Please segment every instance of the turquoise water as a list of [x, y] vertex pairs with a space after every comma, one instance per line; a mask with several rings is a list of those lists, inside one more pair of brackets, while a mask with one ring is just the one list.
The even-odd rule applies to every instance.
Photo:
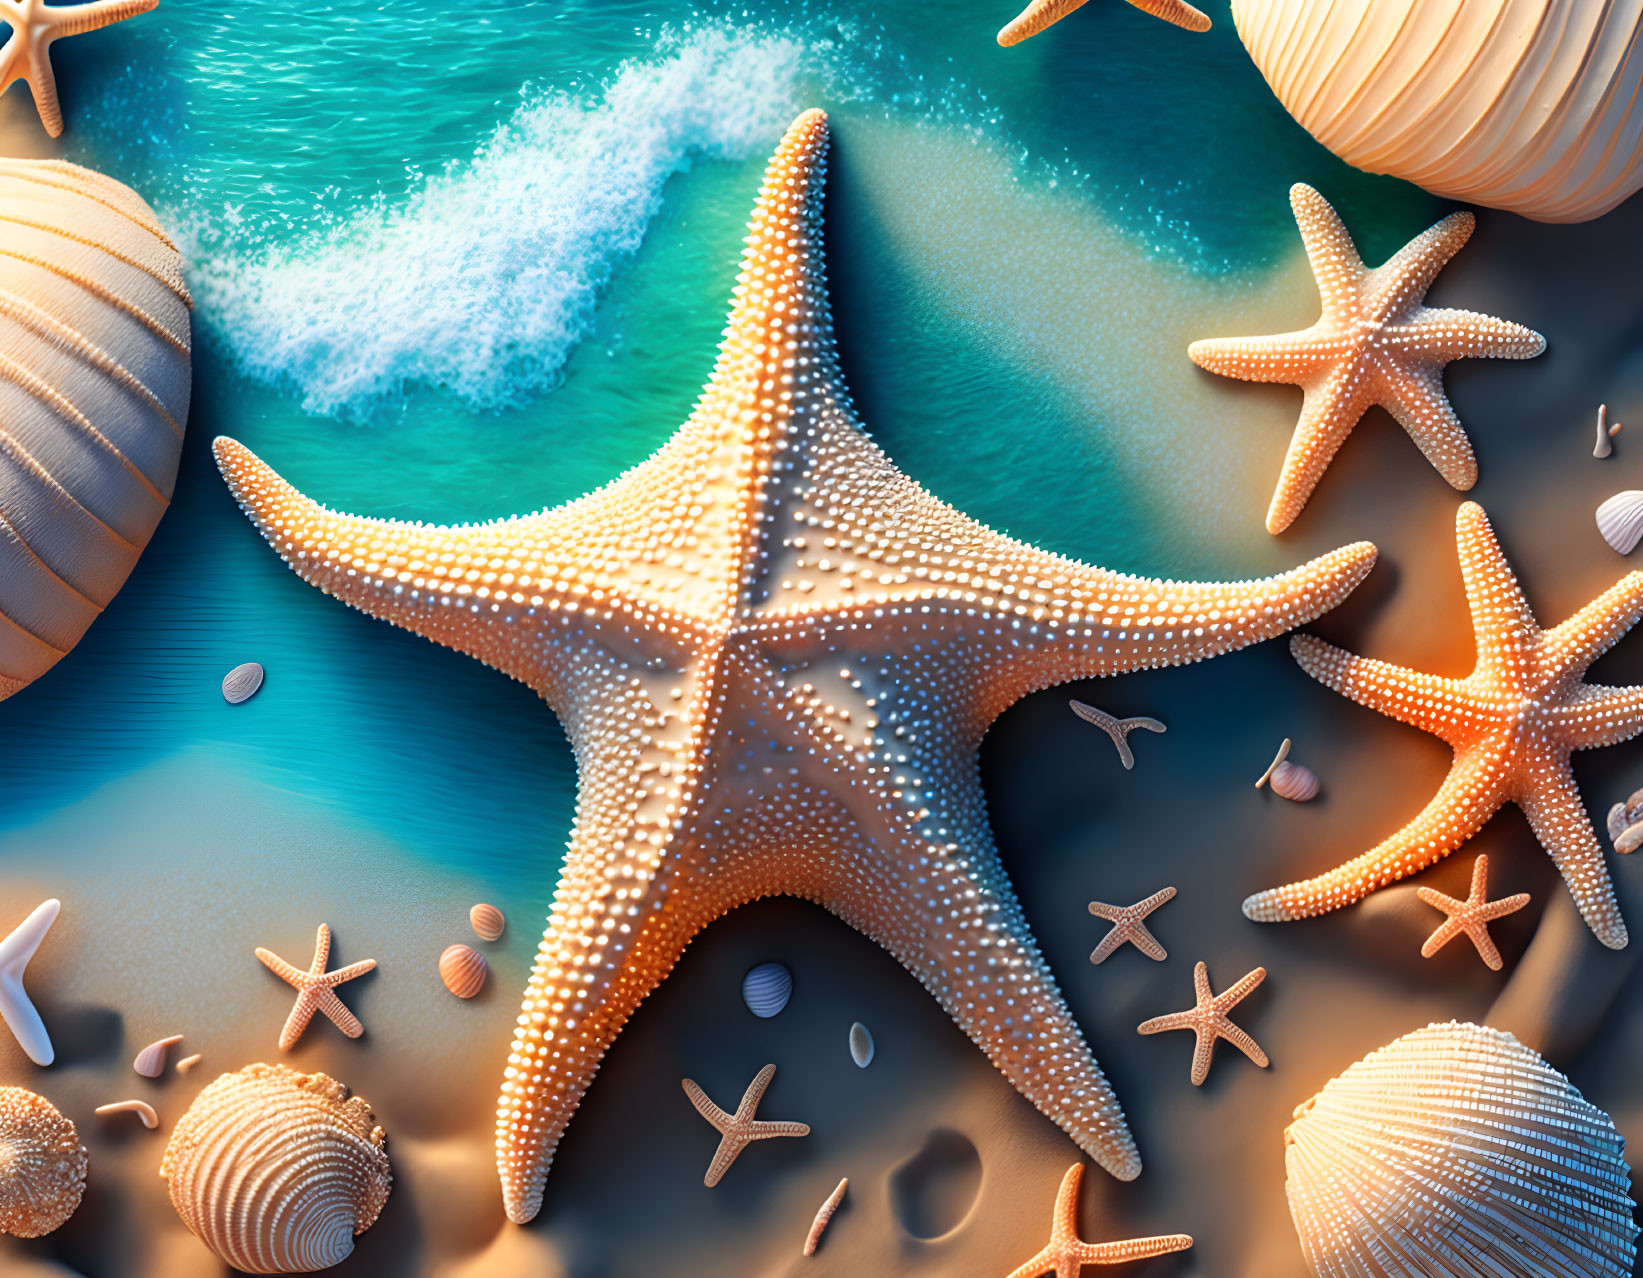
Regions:
[[[1181, 573], [1270, 570], [1299, 557], [1247, 527], [1229, 544], [1165, 518], [1135, 440], [1149, 430], [1148, 369], [1105, 357], [1136, 323], [1110, 281], [1148, 262], [1162, 289], [1193, 297], [1219, 279], [1258, 277], [1294, 250], [1283, 194], [1292, 180], [1315, 182], [1342, 206], [1371, 261], [1421, 227], [1437, 205], [1411, 188], [1346, 170], [1286, 118], [1242, 52], [1223, 7], [1209, 37], [1186, 37], [1118, 3], [1092, 3], [1049, 38], [1004, 52], [991, 39], [1012, 5], [922, 5], [448, 4], [338, 0], [317, 9], [164, 0], [157, 12], [58, 47], [71, 157], [132, 183], [186, 243], [196, 299], [196, 394], [176, 503], [122, 594], [58, 670], [0, 707], [9, 765], [0, 775], [0, 829], [62, 806], [154, 759], [201, 750], [298, 802], [382, 827], [420, 858], [463, 865], [523, 902], [543, 902], [570, 822], [574, 776], [558, 725], [530, 693], [471, 662], [347, 611], [295, 580], [244, 523], [209, 462], [210, 436], [235, 434], [319, 500], [363, 513], [447, 520], [515, 513], [577, 496], [653, 450], [686, 413], [711, 361], [759, 168], [787, 121], [805, 105], [828, 107], [838, 139], [827, 221], [844, 358], [869, 426], [894, 457], [938, 494], [1014, 534], [1114, 566]], [[252, 658], [269, 669], [265, 692], [233, 710], [217, 694], [222, 672]], [[1213, 487], [1215, 454], [1200, 453], [1172, 472], [1186, 489]]]

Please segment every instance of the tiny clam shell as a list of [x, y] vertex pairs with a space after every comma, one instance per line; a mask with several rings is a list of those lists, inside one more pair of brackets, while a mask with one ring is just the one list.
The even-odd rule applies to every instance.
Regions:
[[475, 933], [484, 941], [493, 942], [500, 937], [505, 927], [505, 917], [500, 909], [487, 903], [474, 904], [469, 913], [470, 923]]
[[251, 698], [262, 686], [265, 675], [264, 668], [257, 662], [248, 662], [237, 666], [228, 672], [222, 682], [222, 695], [229, 704], [240, 704]]
[[1621, 555], [1629, 554], [1643, 536], [1643, 490], [1624, 490], [1607, 499], [1596, 510], [1596, 524], [1604, 540]]
[[1643, 842], [1643, 822], [1629, 826], [1616, 840], [1614, 845], [1616, 852], [1622, 854], [1628, 854], [1636, 850]]
[[448, 989], [459, 998], [467, 999], [475, 996], [484, 985], [488, 969], [488, 965], [484, 957], [471, 947], [461, 943], [451, 945], [440, 956], [438, 966], [441, 977]]
[[791, 996], [793, 981], [790, 971], [778, 962], [764, 962], [750, 969], [742, 982], [742, 995], [749, 1010], [756, 1016], [769, 1019], [780, 1013], [787, 1004]]
[[1270, 787], [1273, 792], [1283, 798], [1296, 802], [1306, 802], [1315, 797], [1319, 790], [1319, 781], [1315, 773], [1303, 765], [1285, 759], [1273, 769], [1270, 780]]
[[173, 1035], [149, 1044], [136, 1057], [133, 1062], [133, 1068], [139, 1075], [150, 1078], [157, 1078], [164, 1072], [168, 1048], [183, 1040], [183, 1035]]
[[872, 1035], [865, 1025], [860, 1022], [854, 1022], [850, 1028], [848, 1039], [850, 1055], [858, 1068], [866, 1069], [871, 1063], [875, 1053], [875, 1045]]
[[0, 1234], [32, 1239], [53, 1232], [77, 1210], [83, 1196], [89, 1157], [73, 1123], [43, 1097], [20, 1087], [0, 1087]]

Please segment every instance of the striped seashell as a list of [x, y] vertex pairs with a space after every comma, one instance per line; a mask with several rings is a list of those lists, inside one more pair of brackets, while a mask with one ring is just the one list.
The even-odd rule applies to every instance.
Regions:
[[473, 906], [469, 913], [470, 923], [475, 933], [484, 941], [493, 942], [500, 937], [505, 927], [505, 918], [502, 911], [493, 905], [481, 903]]
[[1449, 1022], [1409, 1033], [1352, 1066], [1301, 1107], [1285, 1134], [1288, 1202], [1306, 1260], [1318, 1278], [1371, 1278], [1423, 1274], [1462, 1278], [1625, 1278], [1632, 1273], [1637, 1237], [1623, 1142], [1608, 1115], [1587, 1102], [1566, 1078], [1510, 1034], [1477, 1025]]
[[1253, 0], [1233, 0], [1232, 13], [1241, 40], [1286, 110], [1321, 143], [1356, 168], [1402, 177], [1442, 196], [1520, 212], [1541, 221], [1578, 222], [1606, 213], [1643, 185], [1643, 60], [1638, 56], [1643, 0]]
[[489, 967], [483, 955], [465, 944], [453, 944], [442, 953], [438, 965], [441, 977], [448, 989], [459, 998], [467, 999], [475, 996], [484, 985]]
[[81, 1202], [90, 1158], [73, 1123], [46, 1099], [24, 1088], [0, 1086], [0, 1234], [32, 1239], [53, 1232], [73, 1215]]
[[783, 1010], [791, 997], [793, 981], [790, 971], [778, 962], [763, 962], [749, 970], [742, 983], [742, 994], [745, 1004], [754, 1015], [763, 1018], [772, 1018]]
[[264, 668], [257, 662], [245, 662], [231, 669], [222, 681], [222, 694], [225, 701], [232, 705], [240, 704], [248, 700], [260, 690], [265, 678]]
[[1281, 797], [1294, 802], [1307, 802], [1319, 793], [1319, 779], [1313, 771], [1305, 766], [1285, 759], [1278, 763], [1272, 771], [1269, 781], [1271, 791]]
[[389, 1194], [392, 1179], [383, 1130], [375, 1124], [370, 1105], [324, 1074], [303, 1074], [281, 1065], [256, 1064], [218, 1078], [201, 1092], [173, 1132], [159, 1168], [181, 1220], [220, 1258], [235, 1268], [258, 1274], [315, 1272], [339, 1263], [354, 1250], [354, 1237], [374, 1224]]
[[1596, 524], [1604, 540], [1621, 555], [1629, 554], [1643, 536], [1643, 490], [1624, 490], [1607, 499], [1596, 510]]
[[864, 1069], [870, 1065], [875, 1055], [875, 1045], [873, 1037], [865, 1025], [856, 1021], [850, 1028], [848, 1041], [851, 1058], [857, 1067]]
[[173, 1035], [150, 1044], [139, 1052], [133, 1062], [133, 1068], [139, 1075], [150, 1078], [158, 1078], [164, 1071], [168, 1049], [183, 1039], [184, 1035]]
[[181, 255], [144, 202], [125, 186], [92, 171], [58, 161], [0, 159], [0, 699], [13, 694], [45, 673], [72, 648], [121, 587], [171, 501], [190, 396], [190, 299], [180, 273]]

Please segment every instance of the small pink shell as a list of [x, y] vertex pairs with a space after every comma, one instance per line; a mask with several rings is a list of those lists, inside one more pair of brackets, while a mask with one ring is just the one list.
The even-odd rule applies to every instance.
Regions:
[[505, 918], [502, 911], [493, 905], [481, 903], [473, 906], [469, 914], [470, 922], [475, 933], [484, 941], [493, 942], [500, 937], [505, 927]]
[[438, 964], [441, 977], [448, 989], [459, 998], [471, 998], [479, 992], [485, 982], [488, 966], [484, 956], [465, 944], [453, 944], [442, 953]]
[[1269, 784], [1273, 792], [1283, 798], [1296, 802], [1306, 802], [1315, 797], [1319, 791], [1319, 781], [1315, 773], [1303, 765], [1284, 760], [1273, 769]]
[[164, 1071], [168, 1048], [182, 1040], [183, 1035], [173, 1035], [151, 1043], [134, 1058], [133, 1068], [139, 1075], [150, 1078], [158, 1078]]

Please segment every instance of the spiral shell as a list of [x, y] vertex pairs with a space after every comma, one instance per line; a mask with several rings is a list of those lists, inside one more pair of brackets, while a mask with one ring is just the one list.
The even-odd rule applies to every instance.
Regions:
[[1637, 50], [1643, 0], [1233, 0], [1232, 13], [1240, 38], [1280, 101], [1302, 126], [1344, 161], [1371, 172], [1392, 174], [1450, 198], [1513, 210], [1537, 220], [1576, 222], [1600, 216], [1643, 185], [1643, 61]]
[[0, 1234], [30, 1239], [51, 1233], [71, 1217], [81, 1202], [90, 1158], [73, 1124], [46, 1099], [24, 1088], [0, 1086]]
[[220, 1077], [203, 1090], [174, 1129], [159, 1172], [167, 1180], [171, 1201], [186, 1225], [222, 1260], [238, 1269], [257, 1274], [313, 1272], [339, 1263], [353, 1251], [354, 1237], [374, 1224], [389, 1194], [392, 1179], [382, 1127], [376, 1125], [369, 1104], [324, 1074], [305, 1075], [281, 1065], [256, 1064]]
[[763, 1018], [771, 1018], [783, 1011], [791, 996], [794, 981], [788, 969], [777, 962], [763, 962], [749, 970], [742, 983], [742, 995], [747, 1006], [754, 1015]]
[[1629, 554], [1643, 536], [1643, 490], [1624, 490], [1607, 499], [1596, 510], [1596, 524], [1604, 540], [1621, 555]]
[[477, 936], [484, 941], [493, 942], [500, 937], [505, 928], [505, 918], [502, 911], [494, 905], [480, 903], [474, 905], [469, 912], [470, 923]]
[[438, 965], [441, 977], [449, 991], [460, 998], [467, 999], [476, 996], [484, 984], [489, 966], [482, 954], [464, 944], [453, 944], [442, 953]]
[[1287, 760], [1278, 763], [1272, 771], [1269, 781], [1271, 790], [1281, 797], [1294, 802], [1306, 802], [1315, 797], [1319, 791], [1319, 779], [1311, 769]]
[[1384, 1275], [1442, 1274], [1452, 1278], [1539, 1278], [1552, 1275], [1622, 1278], [1632, 1273], [1637, 1237], [1623, 1143], [1610, 1117], [1586, 1101], [1567, 1079], [1509, 1033], [1451, 1021], [1407, 1034], [1352, 1066], [1301, 1107], [1285, 1135], [1288, 1200], [1306, 1260], [1318, 1278], [1380, 1278]]
[[181, 255], [145, 203], [123, 184], [63, 161], [0, 159], [0, 513], [0, 699], [38, 679], [72, 648], [126, 579], [171, 500], [190, 395], [190, 298], [180, 275]]

